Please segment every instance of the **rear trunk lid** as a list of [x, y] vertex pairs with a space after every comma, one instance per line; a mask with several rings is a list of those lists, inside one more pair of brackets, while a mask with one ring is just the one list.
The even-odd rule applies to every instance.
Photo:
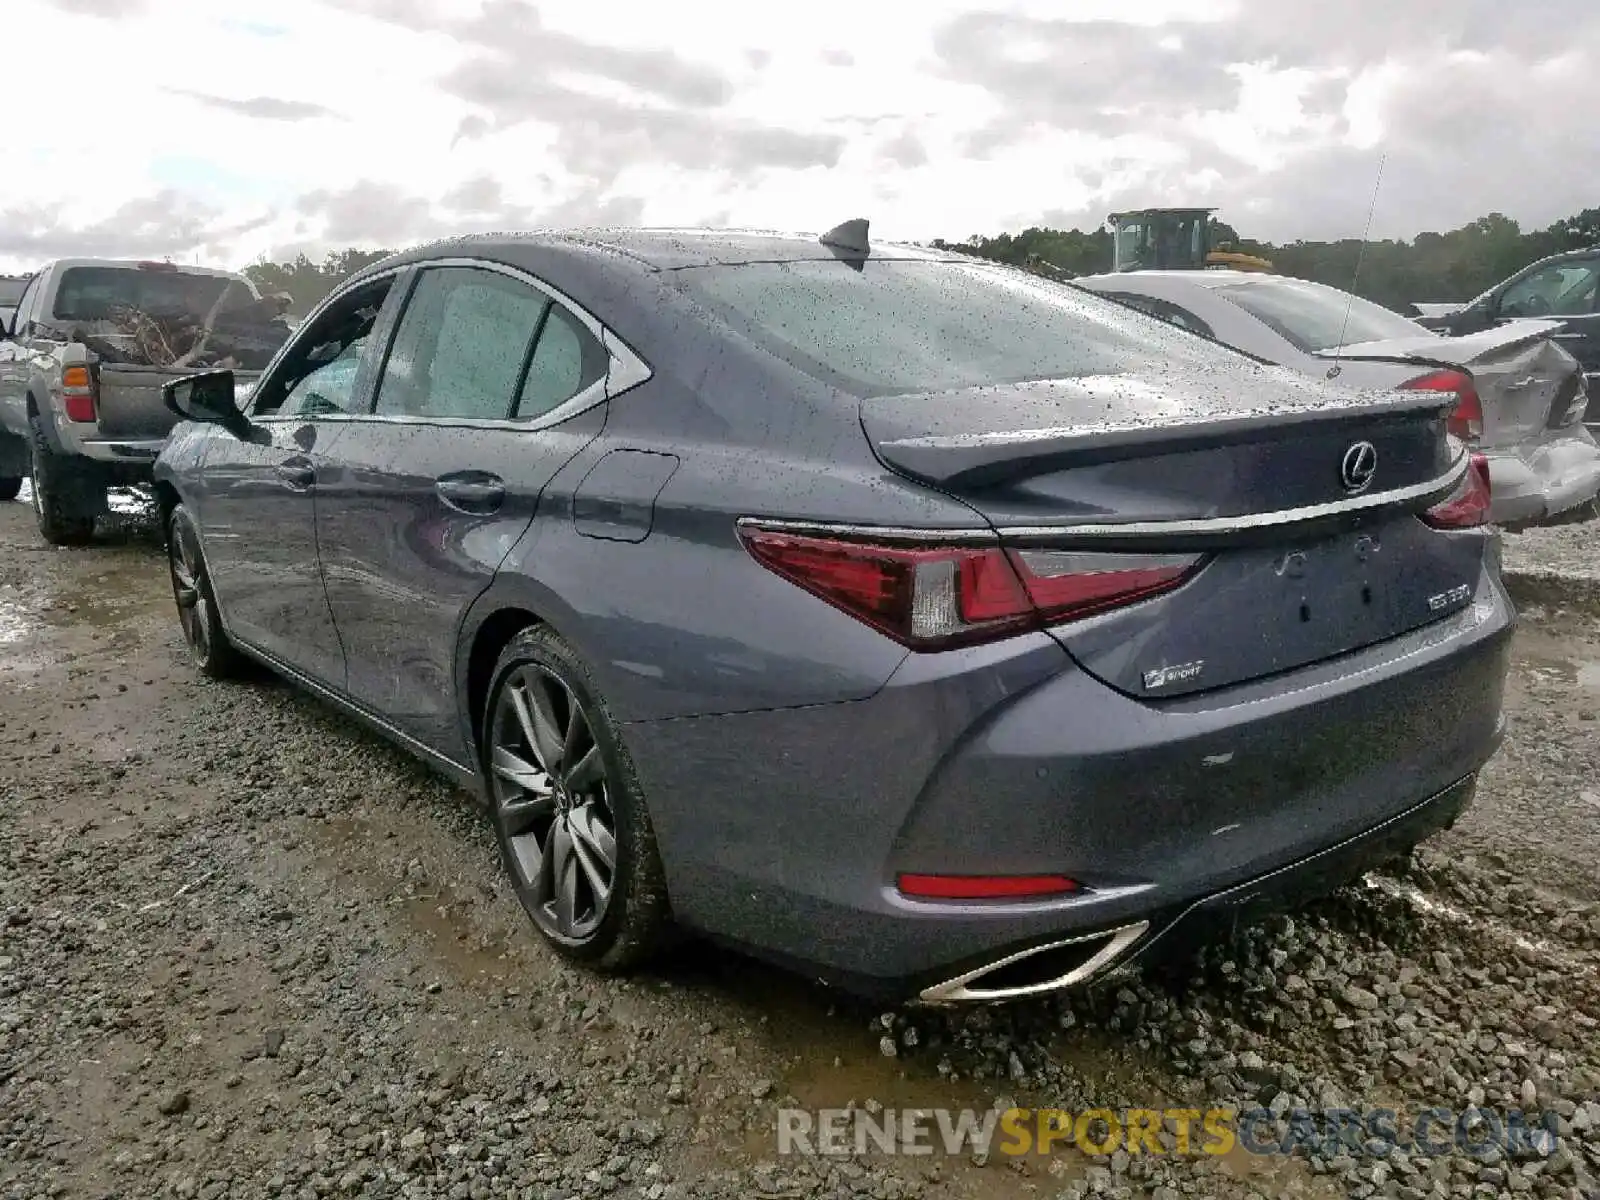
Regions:
[[877, 397], [862, 402], [863, 429], [886, 466], [965, 500], [988, 518], [1005, 546], [1195, 557], [1194, 573], [1176, 590], [1053, 629], [1056, 636], [1083, 668], [1129, 695], [1159, 699], [1235, 684], [1346, 653], [1444, 618], [1469, 603], [1481, 572], [1484, 538], [1443, 534], [1418, 521], [1416, 514], [1452, 490], [1466, 468], [1464, 452], [1443, 431], [1453, 395], [1422, 392], [1354, 392], [1273, 367], [1242, 367], [1222, 375], [1163, 367], [1143, 374], [1051, 380], [955, 392]]

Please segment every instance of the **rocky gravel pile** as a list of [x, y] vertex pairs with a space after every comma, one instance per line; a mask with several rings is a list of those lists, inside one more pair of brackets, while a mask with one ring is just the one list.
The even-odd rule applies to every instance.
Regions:
[[[183, 662], [149, 540], [79, 553], [34, 551], [25, 523], [0, 510], [0, 631], [13, 630], [0, 663], [0, 1198], [27, 1198], [603, 1197], [1039, 1197], [1589, 1197], [1600, 1195], [1600, 898], [1584, 890], [1563, 845], [1561, 887], [1550, 884], [1535, 828], [1499, 849], [1485, 834], [1444, 842], [1305, 911], [1275, 919], [1177, 969], [1113, 977], [1081, 995], [994, 1010], [881, 1012], [703, 945], [631, 980], [603, 980], [560, 964], [537, 943], [502, 878], [487, 828], [460, 795], [400, 754], [277, 683], [205, 684]], [[1553, 1136], [1514, 1151], [1425, 1155], [1356, 1144], [1287, 1157], [1107, 1155], [799, 1158], [776, 1155], [777, 1110], [804, 1107], [994, 1106], [1263, 1108], [1281, 1137], [1302, 1109], [1547, 1111]], [[1575, 797], [1585, 785], [1572, 764], [1519, 746], [1519, 787]], [[1477, 806], [1502, 825], [1521, 819], [1497, 806], [1524, 793], [1485, 784]], [[1519, 664], [1513, 714], [1543, 695], [1533, 661]], [[1565, 646], [1593, 631], [1572, 613], [1547, 634]]]

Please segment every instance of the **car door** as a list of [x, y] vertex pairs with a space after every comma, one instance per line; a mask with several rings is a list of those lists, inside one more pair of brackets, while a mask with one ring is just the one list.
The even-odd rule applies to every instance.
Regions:
[[27, 429], [25, 396], [31, 367], [31, 357], [25, 341], [42, 286], [43, 274], [38, 274], [26, 286], [12, 318], [16, 336], [10, 336], [6, 330], [0, 330], [0, 427], [23, 435]]
[[317, 530], [330, 606], [348, 658], [348, 691], [354, 700], [425, 747], [461, 765], [472, 761], [458, 722], [453, 671], [457, 634], [467, 610], [530, 524], [545, 483], [602, 428], [609, 357], [599, 325], [527, 274], [475, 260], [449, 260], [422, 267], [411, 286], [378, 380], [371, 414], [345, 424], [336, 452], [318, 481]]
[[214, 587], [231, 635], [314, 681], [341, 691], [345, 686], [345, 658], [327, 601], [316, 540], [315, 507], [318, 471], [351, 413], [365, 408], [376, 366], [381, 321], [398, 277], [391, 275], [366, 283], [326, 304], [294, 337], [258, 383], [248, 407], [253, 433], [243, 440], [216, 429], [206, 444], [201, 472], [205, 490], [195, 505]]

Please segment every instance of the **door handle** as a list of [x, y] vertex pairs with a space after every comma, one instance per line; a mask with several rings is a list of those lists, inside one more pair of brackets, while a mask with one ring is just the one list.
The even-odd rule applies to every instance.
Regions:
[[302, 458], [290, 458], [276, 465], [274, 471], [290, 488], [297, 490], [308, 490], [315, 481], [315, 471], [308, 461]]
[[504, 502], [505, 488], [503, 481], [494, 475], [476, 474], [464, 477], [441, 477], [435, 481], [435, 490], [446, 505], [459, 511], [475, 514], [484, 514], [496, 512]]

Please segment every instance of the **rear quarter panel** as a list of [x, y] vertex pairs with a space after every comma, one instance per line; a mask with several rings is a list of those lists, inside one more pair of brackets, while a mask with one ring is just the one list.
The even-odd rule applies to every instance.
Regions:
[[[848, 701], [875, 694], [907, 654], [905, 648], [758, 565], [745, 550], [735, 528], [741, 516], [900, 525], [989, 527], [971, 508], [892, 476], [873, 456], [859, 425], [859, 401], [819, 386], [744, 344], [728, 342], [668, 294], [657, 307], [671, 337], [635, 336], [635, 343], [656, 371], [651, 381], [609, 401], [605, 428], [547, 486], [534, 523], [472, 615], [473, 625], [519, 599], [576, 645], [591, 666], [618, 720], [635, 721]], [[678, 458], [640, 541], [595, 535], [603, 525], [574, 522], [574, 494], [602, 457], [615, 450], [643, 450]], [[593, 494], [585, 487], [584, 504], [606, 508], [610, 498]]]

